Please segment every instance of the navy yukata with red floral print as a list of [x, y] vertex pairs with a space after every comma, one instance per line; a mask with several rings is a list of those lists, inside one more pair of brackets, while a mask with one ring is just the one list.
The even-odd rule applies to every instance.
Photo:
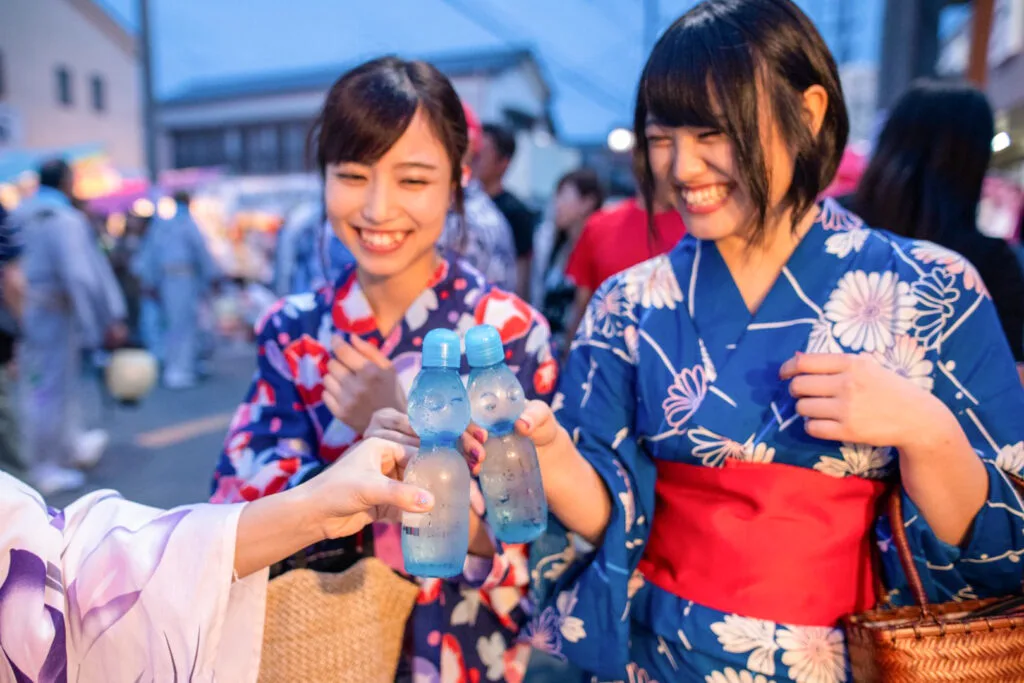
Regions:
[[[557, 384], [558, 366], [552, 355], [548, 323], [524, 301], [485, 282], [484, 277], [463, 262], [441, 261], [432, 281], [408, 309], [402, 321], [385, 337], [379, 330], [358, 281], [354, 263], [344, 269], [335, 287], [284, 298], [268, 310], [258, 324], [258, 368], [245, 400], [235, 414], [214, 476], [212, 502], [250, 501], [297, 485], [340, 457], [361, 436], [333, 416], [321, 400], [333, 335], [357, 335], [378, 347], [394, 363], [402, 387], [407, 393], [421, 365], [421, 341], [430, 329], [444, 327], [463, 334], [474, 325], [485, 322], [498, 328], [505, 346], [507, 363], [517, 374], [529, 398], [549, 401]], [[520, 625], [526, 619], [527, 555], [525, 546], [494, 543], [498, 550], [493, 558], [468, 557], [463, 574], [451, 580], [419, 579], [420, 594], [408, 628], [405, 666], [420, 681], [521, 681], [529, 655], [529, 646], [516, 642]], [[401, 568], [397, 526], [376, 524], [373, 529], [375, 553], [395, 568]], [[486, 520], [482, 496], [474, 479], [471, 498], [473, 509]]]

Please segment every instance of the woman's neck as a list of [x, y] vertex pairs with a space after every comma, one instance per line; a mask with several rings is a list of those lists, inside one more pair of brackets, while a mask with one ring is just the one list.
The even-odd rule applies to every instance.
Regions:
[[766, 227], [763, 241], [755, 245], [749, 244], [747, 237], [737, 235], [717, 241], [716, 246], [732, 277], [750, 313], [756, 312], [784, 267], [817, 218], [818, 209], [815, 205], [793, 230], [791, 211], [787, 210]]
[[431, 251], [398, 273], [384, 277], [376, 277], [358, 269], [357, 276], [361, 288], [373, 313], [379, 331], [386, 338], [396, 324], [401, 321], [408, 309], [427, 287], [436, 271], [441, 258], [435, 251]]

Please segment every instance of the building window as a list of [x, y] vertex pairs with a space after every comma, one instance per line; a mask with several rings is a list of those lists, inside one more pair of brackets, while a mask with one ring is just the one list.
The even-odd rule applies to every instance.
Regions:
[[57, 68], [56, 73], [57, 95], [58, 102], [63, 105], [69, 106], [73, 104], [73, 99], [71, 77], [70, 71], [65, 67], [62, 66]]
[[307, 150], [306, 143], [310, 124], [303, 122], [292, 122], [283, 124], [281, 141], [282, 151], [282, 170], [286, 172], [301, 172], [307, 169]]
[[244, 156], [243, 171], [256, 174], [274, 173], [280, 170], [279, 138], [277, 125], [258, 125], [245, 128], [243, 132], [243, 152]]
[[94, 75], [91, 79], [90, 83], [91, 87], [91, 91], [92, 107], [95, 112], [102, 112], [106, 110], [105, 91], [105, 83], [102, 77], [98, 75]]
[[224, 128], [216, 129], [179, 131], [173, 133], [174, 157], [174, 164], [176, 168], [190, 168], [216, 166], [224, 165], [227, 160]]

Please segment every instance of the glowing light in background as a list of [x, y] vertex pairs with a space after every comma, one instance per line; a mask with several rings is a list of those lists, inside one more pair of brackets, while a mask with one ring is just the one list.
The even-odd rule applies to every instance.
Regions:
[[992, 140], [992, 148], [993, 152], [1000, 152], [1010, 147], [1011, 143], [1010, 134], [1004, 131], [996, 134]]
[[607, 145], [610, 150], [617, 153], [622, 153], [630, 151], [633, 147], [635, 142], [633, 133], [628, 129], [619, 127], [610, 132], [607, 138]]
[[159, 217], [166, 220], [174, 217], [177, 212], [177, 206], [174, 200], [170, 197], [165, 196], [160, 198], [157, 203], [156, 212]]
[[139, 198], [132, 204], [132, 212], [143, 218], [149, 218], [153, 216], [155, 211], [155, 207], [152, 201], [146, 198]]
[[126, 216], [122, 213], [116, 212], [109, 215], [106, 226], [107, 232], [110, 236], [116, 239], [124, 235], [126, 226]]

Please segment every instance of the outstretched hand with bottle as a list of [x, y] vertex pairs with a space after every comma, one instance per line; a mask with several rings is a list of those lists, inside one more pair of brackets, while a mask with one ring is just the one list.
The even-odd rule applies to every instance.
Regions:
[[599, 544], [611, 515], [611, 500], [607, 488], [593, 467], [578, 451], [570, 435], [557, 421], [550, 406], [540, 400], [529, 401], [515, 424], [515, 432], [533, 442], [542, 474], [544, 490], [550, 510], [568, 529], [580, 535], [591, 544]]

